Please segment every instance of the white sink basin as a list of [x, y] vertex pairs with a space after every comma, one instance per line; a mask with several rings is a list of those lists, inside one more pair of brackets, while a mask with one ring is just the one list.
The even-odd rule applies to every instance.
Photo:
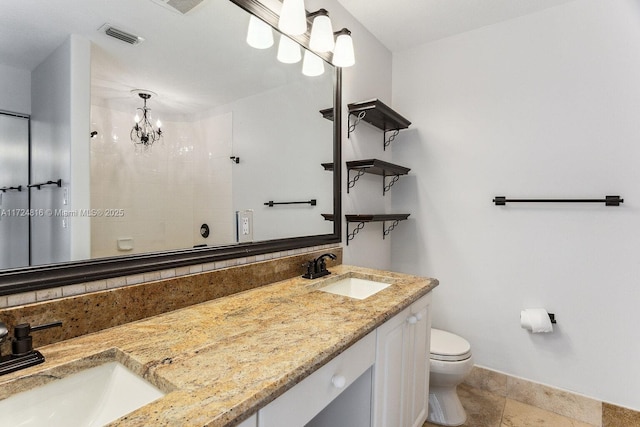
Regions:
[[26, 427], [37, 426], [55, 427], [90, 426], [102, 426], [147, 404], [163, 396], [164, 393], [117, 362], [110, 362], [99, 366], [87, 369], [64, 378], [30, 390], [16, 394], [0, 402], [0, 426]]
[[390, 284], [386, 283], [352, 277], [348, 277], [332, 283], [319, 289], [322, 291], [361, 300], [366, 298], [390, 286]]

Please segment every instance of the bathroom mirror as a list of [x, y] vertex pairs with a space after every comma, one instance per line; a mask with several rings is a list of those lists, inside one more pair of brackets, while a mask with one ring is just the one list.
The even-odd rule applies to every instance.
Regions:
[[[58, 36], [53, 27], [61, 23], [71, 35], [91, 42], [91, 122], [86, 124], [91, 186], [88, 208], [126, 213], [129, 206], [171, 205], [175, 218], [186, 217], [196, 240], [180, 241], [184, 233], [163, 236], [177, 246], [131, 253], [141, 240], [134, 232], [154, 238], [169, 227], [153, 212], [139, 211], [134, 226], [121, 234], [110, 229], [105, 217], [90, 218], [91, 241], [95, 243], [101, 230], [112, 252], [79, 251], [68, 261], [53, 260], [41, 265], [0, 270], [0, 295], [265, 253], [340, 242], [340, 221], [328, 222], [320, 214], [329, 212], [340, 218], [340, 167], [332, 172], [324, 171], [320, 163], [340, 164], [340, 115], [334, 113], [335, 120], [326, 120], [318, 110], [341, 105], [341, 72], [325, 62], [325, 75], [311, 78], [301, 75], [301, 65], [282, 65], [275, 59], [279, 34], [274, 31], [275, 44], [271, 49], [256, 50], [245, 43], [249, 12], [274, 25], [277, 19], [277, 8], [252, 0], [190, 2], [154, 0], [131, 2], [124, 0], [98, 1], [88, 9], [103, 16], [90, 15], [79, 3], [68, 0], [49, 1], [26, 0], [15, 8], [34, 8], [28, 15], [8, 7], [0, 21], [2, 39], [29, 29], [22, 52], [3, 51], [3, 58], [26, 57], [32, 70], [51, 53], [38, 43]], [[147, 150], [136, 150], [129, 137], [135, 111], [143, 102], [132, 89], [143, 89], [156, 92], [148, 101], [152, 113], [163, 119], [163, 141]], [[235, 211], [253, 210], [253, 241], [236, 243]], [[49, 185], [29, 193], [59, 200], [62, 212], [74, 193], [64, 185], [74, 179], [62, 178], [63, 186]], [[102, 33], [105, 23], [145, 38], [139, 45], [127, 45]], [[227, 150], [198, 152], [186, 161], [197, 137], [208, 142], [221, 138]], [[203, 186], [204, 181], [220, 177], [223, 168], [229, 171], [225, 187], [218, 192]], [[35, 239], [39, 248], [66, 239], [63, 229]], [[221, 205], [226, 226], [218, 227], [216, 218], [198, 218], [198, 213], [213, 211]], [[163, 179], [153, 191], [140, 194], [128, 191], [155, 178]], [[225, 228], [226, 237], [207, 241], [199, 231], [206, 222], [213, 238], [218, 228]], [[38, 123], [35, 91], [32, 87], [32, 143]], [[72, 228], [76, 217], [56, 218], [61, 228]], [[157, 52], [155, 59], [146, 58], [139, 49], [146, 47]], [[281, 202], [312, 201], [317, 204], [299, 205], [276, 205]], [[194, 8], [184, 13], [177, 8], [196, 3]], [[193, 208], [194, 201], [207, 199], [208, 204]], [[247, 115], [228, 106], [242, 104]], [[296, 40], [304, 46], [309, 41], [303, 35]], [[36, 172], [53, 170], [39, 164]], [[174, 183], [183, 174], [192, 179]], [[185, 193], [191, 193], [191, 202], [185, 202]], [[175, 76], [182, 73], [190, 77], [180, 80]], [[177, 73], [166, 78], [162, 71]], [[197, 130], [187, 128], [199, 121]], [[215, 167], [205, 161], [215, 158]], [[183, 50], [188, 56], [176, 57]], [[53, 46], [66, 42], [64, 37]], [[115, 215], [113, 222], [123, 221]]]

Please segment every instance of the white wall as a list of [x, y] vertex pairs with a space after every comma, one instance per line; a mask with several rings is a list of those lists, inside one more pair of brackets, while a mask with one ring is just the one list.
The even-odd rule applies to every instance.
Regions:
[[[362, 177], [353, 189], [347, 195], [347, 174], [344, 162], [351, 160], [358, 160], [376, 158], [390, 161], [391, 151], [384, 152], [382, 148], [382, 132], [365, 123], [361, 124], [351, 139], [347, 139], [347, 104], [377, 98], [390, 105], [391, 101], [391, 53], [335, 0], [315, 0], [306, 2], [308, 11], [323, 7], [328, 10], [335, 30], [345, 27], [352, 31], [356, 60], [356, 64], [352, 67], [343, 69], [343, 135], [342, 139], [343, 173], [342, 187], [343, 227], [342, 243], [344, 247], [343, 262], [349, 264], [384, 269], [390, 269], [391, 250], [390, 239], [382, 240], [382, 223], [370, 223], [346, 246], [344, 214], [366, 214], [395, 213], [395, 208], [390, 206], [390, 196], [382, 196], [381, 177], [368, 175]], [[350, 229], [356, 225], [352, 224]]]
[[[71, 210], [88, 207], [89, 117], [88, 107], [90, 96], [89, 76], [90, 72], [90, 46], [88, 41], [72, 35], [32, 72], [31, 93], [32, 114], [31, 119], [31, 183], [38, 183], [62, 179], [62, 188], [47, 186], [31, 191], [31, 209]], [[32, 246], [32, 264], [36, 265], [88, 258], [89, 238], [88, 218], [75, 218], [71, 220], [49, 214], [33, 217], [31, 230]], [[64, 204], [64, 190], [68, 190], [67, 204]], [[77, 170], [71, 171], [71, 164], [80, 166]]]
[[[331, 233], [334, 225], [322, 218], [321, 213], [331, 213], [333, 208], [331, 173], [324, 170], [320, 163], [332, 162], [332, 123], [322, 117], [319, 111], [332, 105], [332, 74], [327, 70], [322, 76], [312, 77], [301, 76], [300, 80], [257, 95], [241, 99], [225, 107], [233, 111], [233, 154], [241, 159], [239, 164], [233, 164], [233, 211], [253, 209], [254, 230], [253, 241]], [[263, 204], [271, 200], [277, 202], [305, 201], [316, 199], [318, 205], [300, 204], [268, 207]], [[274, 62], [276, 53], [274, 45], [272, 52]], [[299, 63], [290, 66], [301, 68]], [[282, 117], [288, 118], [284, 123]]]
[[2, 97], [0, 97], [0, 110], [25, 114], [31, 113], [31, 74], [29, 70], [24, 70], [11, 67], [0, 64], [0, 93], [2, 93]]
[[[461, 334], [472, 343], [476, 364], [640, 410], [640, 340], [638, 336], [640, 291], [638, 254], [640, 201], [640, 128], [637, 121], [640, 114], [640, 5], [635, 0], [582, 0], [442, 40], [394, 55], [393, 69], [393, 105], [415, 123], [394, 148], [394, 161], [413, 168], [409, 182], [392, 189], [393, 203], [414, 213], [410, 226], [396, 229], [393, 240], [392, 269], [434, 277], [442, 282], [434, 293], [434, 325]], [[624, 206], [582, 205], [514, 205], [495, 207], [492, 196], [596, 198], [618, 194], [625, 198]], [[519, 310], [528, 307], [544, 307], [557, 315], [558, 323], [553, 335], [532, 335], [519, 327]]]

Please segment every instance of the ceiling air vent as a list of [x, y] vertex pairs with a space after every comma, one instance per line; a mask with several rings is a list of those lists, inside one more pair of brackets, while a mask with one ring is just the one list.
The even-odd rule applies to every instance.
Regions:
[[112, 26], [108, 24], [106, 24], [101, 27], [101, 30], [107, 35], [133, 45], [139, 44], [145, 40], [143, 38], [122, 30]]
[[151, 0], [156, 3], [165, 7], [175, 12], [182, 14], [186, 14], [204, 1], [205, 0]]

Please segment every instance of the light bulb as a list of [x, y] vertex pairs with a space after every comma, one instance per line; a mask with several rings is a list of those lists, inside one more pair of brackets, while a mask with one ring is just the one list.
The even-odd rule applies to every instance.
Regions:
[[355, 61], [353, 43], [349, 30], [343, 28], [338, 34], [335, 45], [332, 62], [334, 66], [343, 67], [349, 67], [354, 65]]
[[135, 118], [134, 116], [134, 121], [137, 125], [139, 123], [141, 119], [139, 115], [139, 114], [136, 113]]
[[302, 73], [306, 76], [312, 77], [322, 75], [324, 72], [324, 61], [319, 57], [311, 52], [312, 51], [305, 50], [302, 69]]
[[306, 12], [304, 4], [304, 0], [283, 0], [280, 16], [278, 24], [278, 28], [283, 32], [290, 35], [299, 35], [304, 34], [307, 30]]
[[162, 124], [160, 120], [158, 119], [156, 123], [156, 127], [158, 128], [161, 128]]
[[299, 45], [285, 35], [281, 35], [278, 48], [277, 58], [281, 63], [291, 64], [299, 62], [302, 58]]
[[266, 49], [272, 46], [274, 43], [273, 35], [271, 27], [266, 23], [252, 14], [250, 17], [246, 42], [252, 47], [259, 49]]
[[311, 31], [309, 48], [319, 53], [333, 51], [335, 44], [332, 24], [328, 15], [324, 14], [318, 14], [313, 20], [312, 28]]

